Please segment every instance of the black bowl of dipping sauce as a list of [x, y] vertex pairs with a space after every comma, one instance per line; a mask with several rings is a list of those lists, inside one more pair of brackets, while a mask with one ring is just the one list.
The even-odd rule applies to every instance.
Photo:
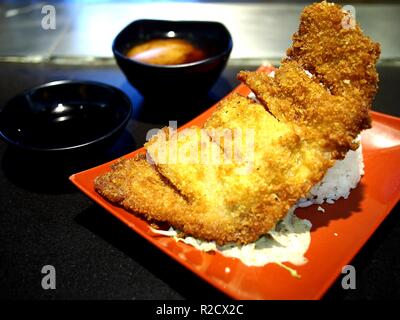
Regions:
[[131, 23], [118, 34], [113, 43], [112, 48], [116, 61], [128, 80], [143, 96], [157, 100], [163, 100], [167, 98], [174, 98], [200, 96], [207, 94], [218, 78], [225, 67], [230, 55], [233, 45], [232, 38], [228, 30], [223, 24], [216, 22], [194, 21], [137, 20]]
[[131, 115], [132, 109], [131, 103], [127, 96], [120, 90], [108, 85], [91, 81], [72, 81], [67, 80], [48, 83], [34, 88], [14, 97], [0, 110], [0, 137], [11, 146], [28, 151], [40, 152], [73, 151], [102, 146], [115, 139], [124, 129]]

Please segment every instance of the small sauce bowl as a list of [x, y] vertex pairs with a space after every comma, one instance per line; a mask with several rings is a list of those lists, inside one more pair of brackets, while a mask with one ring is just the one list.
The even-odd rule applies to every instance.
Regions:
[[[233, 45], [232, 38], [225, 26], [217, 22], [189, 21], [142, 20], [138, 20], [131, 23], [118, 34], [113, 43], [112, 48], [117, 63], [130, 83], [146, 98], [159, 99], [189, 97], [205, 95], [216, 81], [225, 67], [230, 55]], [[155, 49], [161, 50], [160, 41], [164, 43], [164, 47], [168, 48], [167, 40], [174, 40], [175, 47], [169, 51], [169, 58], [154, 60], [134, 58], [131, 54], [133, 49], [150, 43], [148, 50]], [[181, 57], [193, 53], [195, 58], [187, 62]], [[174, 58], [177, 63], [166, 63], [165, 61], [173, 61]], [[177, 45], [176, 42], [186, 42], [186, 47], [183, 43]], [[189, 50], [191, 45], [193, 49]]]
[[57, 151], [80, 150], [88, 147], [97, 146], [116, 137], [122, 132], [131, 116], [132, 106], [130, 101], [123, 92], [109, 85], [91, 81], [71, 81], [67, 80], [48, 83], [32, 89], [14, 97], [3, 107], [0, 113], [0, 138], [12, 146], [28, 151]]

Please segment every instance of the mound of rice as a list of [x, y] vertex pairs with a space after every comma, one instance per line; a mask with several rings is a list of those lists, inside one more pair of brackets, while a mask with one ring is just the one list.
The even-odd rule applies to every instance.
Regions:
[[298, 207], [306, 207], [315, 204], [323, 204], [325, 201], [330, 204], [342, 197], [347, 199], [352, 189], [354, 189], [358, 184], [364, 172], [364, 167], [361, 142], [359, 148], [355, 151], [350, 150], [344, 159], [336, 161], [335, 165], [328, 170], [322, 181], [315, 185], [310, 191], [307, 197], [299, 200], [297, 204]]

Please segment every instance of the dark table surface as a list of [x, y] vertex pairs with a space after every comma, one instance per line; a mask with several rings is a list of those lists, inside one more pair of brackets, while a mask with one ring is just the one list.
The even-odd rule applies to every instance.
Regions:
[[[197, 115], [232, 90], [238, 83], [234, 76], [241, 69], [255, 69], [256, 65], [229, 65], [207, 98], [202, 101], [189, 101], [177, 109], [169, 102], [157, 105], [147, 102], [127, 83], [124, 77], [115, 66], [97, 66], [0, 63], [0, 105], [21, 91], [52, 80], [69, 79], [84, 79], [101, 81], [119, 87], [132, 99], [134, 111], [126, 130], [115, 144], [104, 151], [76, 156], [46, 157], [24, 154], [12, 149], [0, 140], [0, 297], [15, 299], [156, 299], [225, 298], [225, 296], [159, 251], [86, 197], [71, 185], [67, 178], [69, 174], [110, 160], [132, 151], [144, 144], [147, 130], [167, 125], [169, 120], [177, 120], [180, 126]], [[399, 203], [352, 262], [357, 271], [357, 290], [342, 290], [339, 279], [326, 294], [327, 299], [400, 298], [400, 222]], [[381, 78], [380, 90], [375, 102], [375, 110], [400, 117], [399, 98], [400, 68], [393, 65], [381, 65], [379, 69]], [[42, 275], [41, 270], [44, 265], [53, 265], [56, 269], [56, 290], [43, 290], [41, 286]]]

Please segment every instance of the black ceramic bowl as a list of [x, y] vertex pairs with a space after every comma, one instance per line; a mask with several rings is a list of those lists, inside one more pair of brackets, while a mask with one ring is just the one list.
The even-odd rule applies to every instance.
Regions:
[[89, 81], [56, 81], [34, 88], [15, 97], [4, 106], [0, 113], [0, 137], [12, 146], [31, 151], [55, 151], [80, 150], [90, 146], [99, 145], [114, 138], [123, 131], [131, 115], [131, 103], [124, 93], [117, 89], [105, 84]]
[[[131, 23], [118, 34], [113, 43], [112, 47], [114, 55], [118, 64], [130, 83], [146, 97], [164, 99], [168, 97], [195, 96], [206, 94], [218, 78], [226, 65], [233, 46], [231, 35], [225, 26], [217, 22], [186, 21], [142, 20], [138, 20]], [[152, 39], [171, 38], [172, 34], [174, 38], [185, 39], [200, 48], [209, 48], [211, 53], [207, 58], [190, 63], [174, 65], [160, 65], [150, 64], [131, 59], [126, 56], [127, 52], [135, 45]]]

